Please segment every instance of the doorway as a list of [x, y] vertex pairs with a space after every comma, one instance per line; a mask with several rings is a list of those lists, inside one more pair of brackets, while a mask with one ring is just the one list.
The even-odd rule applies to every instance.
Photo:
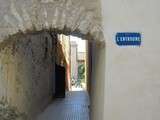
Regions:
[[88, 91], [89, 75], [89, 54], [88, 41], [78, 37], [70, 35], [58, 34], [57, 37], [55, 53], [55, 98], [52, 103], [43, 113], [39, 115], [38, 120], [47, 120], [45, 119], [51, 120], [55, 119], [56, 120], [89, 120], [89, 109], [90, 103]]

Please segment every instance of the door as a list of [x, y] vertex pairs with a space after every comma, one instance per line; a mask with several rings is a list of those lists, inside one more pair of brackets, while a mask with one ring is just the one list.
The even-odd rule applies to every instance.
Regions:
[[56, 74], [56, 80], [55, 84], [56, 82], [55, 89], [55, 96], [58, 98], [64, 98], [65, 96], [65, 67], [63, 67], [59, 65], [56, 64], [55, 70]]

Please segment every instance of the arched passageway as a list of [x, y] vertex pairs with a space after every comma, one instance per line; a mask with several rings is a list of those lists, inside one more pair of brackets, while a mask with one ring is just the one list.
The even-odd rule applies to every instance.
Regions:
[[[1, 21], [0, 22], [0, 41], [1, 39], [0, 48], [0, 64], [1, 68], [0, 89], [0, 101], [8, 107], [2, 109], [6, 110], [10, 110], [14, 111], [15, 117], [18, 116], [24, 119], [28, 118], [30, 119], [38, 113], [50, 102], [52, 96], [52, 92], [51, 92], [53, 88], [51, 79], [53, 79], [52, 72], [53, 59], [52, 58], [54, 45], [55, 35], [58, 33], [62, 33], [68, 35], [72, 34], [86, 39], [93, 42], [92, 47], [91, 53], [94, 54], [94, 59], [92, 62], [92, 73], [91, 77], [94, 79], [90, 86], [91, 86], [90, 91], [92, 91], [91, 100], [91, 118], [96, 119], [94, 113], [98, 112], [101, 114], [103, 114], [101, 109], [96, 107], [97, 106], [103, 105], [103, 88], [99, 88], [103, 85], [102, 79], [103, 81], [105, 76], [103, 73], [105, 68], [103, 66], [105, 63], [105, 50], [103, 40], [103, 34], [101, 28], [101, 18], [98, 8], [99, 10], [98, 4], [94, 4], [88, 6], [89, 1], [84, 1], [62, 0], [57, 1], [53, 0], [30, 0], [26, 1], [2, 0], [0, 6], [0, 8], [6, 9], [1, 11], [0, 16]], [[99, 1], [95, 0], [96, 3], [99, 3]]]
[[[13, 109], [15, 112], [15, 116], [25, 119], [32, 119], [38, 115], [51, 101], [52, 103], [54, 93], [53, 93], [56, 86], [54, 82], [55, 80], [54, 76], [55, 68], [54, 70], [55, 64], [55, 59], [56, 55], [55, 50], [58, 48], [55, 46], [57, 39], [57, 35], [63, 31], [47, 30], [43, 30], [39, 31], [26, 33], [18, 33], [8, 38], [1, 43], [0, 58], [1, 72], [4, 74], [1, 78], [1, 83], [0, 87], [1, 91], [1, 102], [6, 105], [8, 105], [8, 109]], [[89, 116], [88, 108], [89, 104], [87, 102], [79, 100], [79, 103], [83, 103], [85, 107], [86, 111], [86, 116], [82, 116], [78, 119], [84, 119], [84, 117], [88, 120]], [[71, 35], [78, 35], [86, 39], [86, 38], [91, 39], [90, 35], [85, 35], [75, 32]], [[92, 89], [91, 80], [88, 83], [89, 92], [92, 93]], [[86, 95], [81, 93], [83, 99], [88, 99]], [[71, 93], [67, 93], [67, 98], [70, 99], [72, 98], [68, 96]], [[90, 74], [94, 74], [90, 70]], [[73, 118], [77, 116], [69, 116]], [[6, 113], [11, 115], [13, 113]], [[81, 111], [83, 108], [78, 109]], [[88, 43], [93, 43], [92, 41]], [[74, 111], [69, 111], [72, 113]], [[87, 118], [87, 113], [88, 113], [88, 117]], [[95, 45], [97, 44], [95, 41]], [[79, 98], [80, 96], [75, 98]], [[76, 106], [79, 104], [75, 104]], [[76, 94], [80, 95], [79, 93]], [[61, 51], [56, 51], [59, 52]], [[74, 101], [74, 96], [73, 99]]]

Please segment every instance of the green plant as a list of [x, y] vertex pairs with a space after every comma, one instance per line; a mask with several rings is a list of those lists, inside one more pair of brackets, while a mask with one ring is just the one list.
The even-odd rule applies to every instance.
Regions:
[[85, 66], [86, 65], [82, 64], [78, 66], [78, 79], [84, 79], [85, 77]]

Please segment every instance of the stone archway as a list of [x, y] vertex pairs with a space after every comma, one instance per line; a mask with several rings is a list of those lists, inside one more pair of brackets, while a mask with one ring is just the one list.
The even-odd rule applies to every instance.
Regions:
[[[4, 65], [6, 72], [2, 71], [5, 79], [9, 81], [10, 78], [14, 79], [12, 84], [16, 84], [20, 82], [17, 80], [15, 75], [14, 69], [20, 66], [14, 62], [20, 63], [23, 61], [18, 61], [17, 56], [14, 56], [14, 59], [10, 58], [15, 54], [15, 49], [18, 50], [18, 58], [22, 58], [24, 59], [23, 55], [25, 55], [28, 59], [23, 67], [28, 69], [29, 73], [26, 74], [31, 74], [35, 72], [30, 71], [31, 67], [30, 64], [34, 64], [34, 62], [43, 63], [40, 59], [35, 57], [35, 59], [30, 61], [34, 55], [34, 51], [35, 52], [41, 51], [39, 55], [43, 60], [43, 55], [41, 55], [41, 52], [44, 53], [44, 49], [38, 48], [43, 45], [44, 42], [47, 38], [50, 44], [52, 37], [50, 34], [51, 31], [54, 32], [66, 34], [75, 34], [82, 37], [87, 37], [88, 40], [98, 41], [98, 43], [103, 43], [103, 36], [101, 24], [101, 16], [100, 11], [99, 0], [83, 0], [82, 1], [76, 0], [1, 0], [0, 3], [0, 49], [3, 54], [1, 54], [0, 59], [0, 66]], [[27, 103], [22, 106], [18, 106], [24, 101], [25, 97], [24, 95], [18, 103], [17, 100], [20, 96], [14, 99], [14, 93], [5, 92], [7, 86], [7, 82], [2, 80], [3, 84], [0, 84], [1, 91], [4, 96], [13, 96], [8, 99], [14, 102], [11, 103], [19, 107], [18, 109], [24, 111], [22, 112], [29, 111], [30, 117], [37, 112], [37, 108], [32, 111], [30, 109], [32, 108], [27, 108], [27, 110], [25, 108], [33, 105], [36, 100], [32, 103]], [[17, 87], [11, 86], [9, 91], [22, 90]], [[30, 97], [30, 93], [24, 90], [20, 91], [29, 97]], [[23, 85], [28, 89], [28, 86], [32, 89], [33, 85], [31, 88], [28, 82], [27, 86]], [[46, 61], [46, 66], [48, 66], [51, 61]], [[43, 70], [45, 66], [41, 65], [39, 68]], [[28, 50], [28, 54], [24, 54], [24, 50]], [[6, 52], [11, 57], [5, 56]], [[9, 58], [8, 63], [4, 60]], [[49, 51], [52, 46], [51, 47], [48, 43]], [[46, 72], [51, 72], [48, 68]], [[40, 39], [39, 43], [35, 40]], [[37, 47], [31, 45], [34, 43]], [[8, 72], [9, 69], [12, 69], [12, 71]], [[41, 102], [41, 98], [37, 97]], [[28, 44], [31, 48], [27, 47]], [[92, 5], [90, 2], [93, 1]], [[1, 59], [3, 57], [6, 59]], [[39, 69], [35, 67], [34, 69]], [[22, 51], [19, 49], [22, 48]], [[46, 105], [42, 105], [42, 107]], [[19, 71], [23, 72], [22, 70]]]
[[103, 35], [101, 25], [100, 1], [98, 0], [91, 1], [89, 0], [80, 0], [82, 1], [76, 0], [26, 0], [2, 0], [0, 4], [1, 13], [0, 16], [0, 39], [3, 40], [6, 36], [14, 34], [18, 32], [19, 31], [27, 32], [28, 30], [30, 31], [35, 30], [35, 29], [39, 31], [40, 30], [52, 28], [53, 29], [63, 30], [66, 28], [71, 32], [78, 31], [83, 34], [91, 34], [95, 40], [102, 41], [103, 41]]

